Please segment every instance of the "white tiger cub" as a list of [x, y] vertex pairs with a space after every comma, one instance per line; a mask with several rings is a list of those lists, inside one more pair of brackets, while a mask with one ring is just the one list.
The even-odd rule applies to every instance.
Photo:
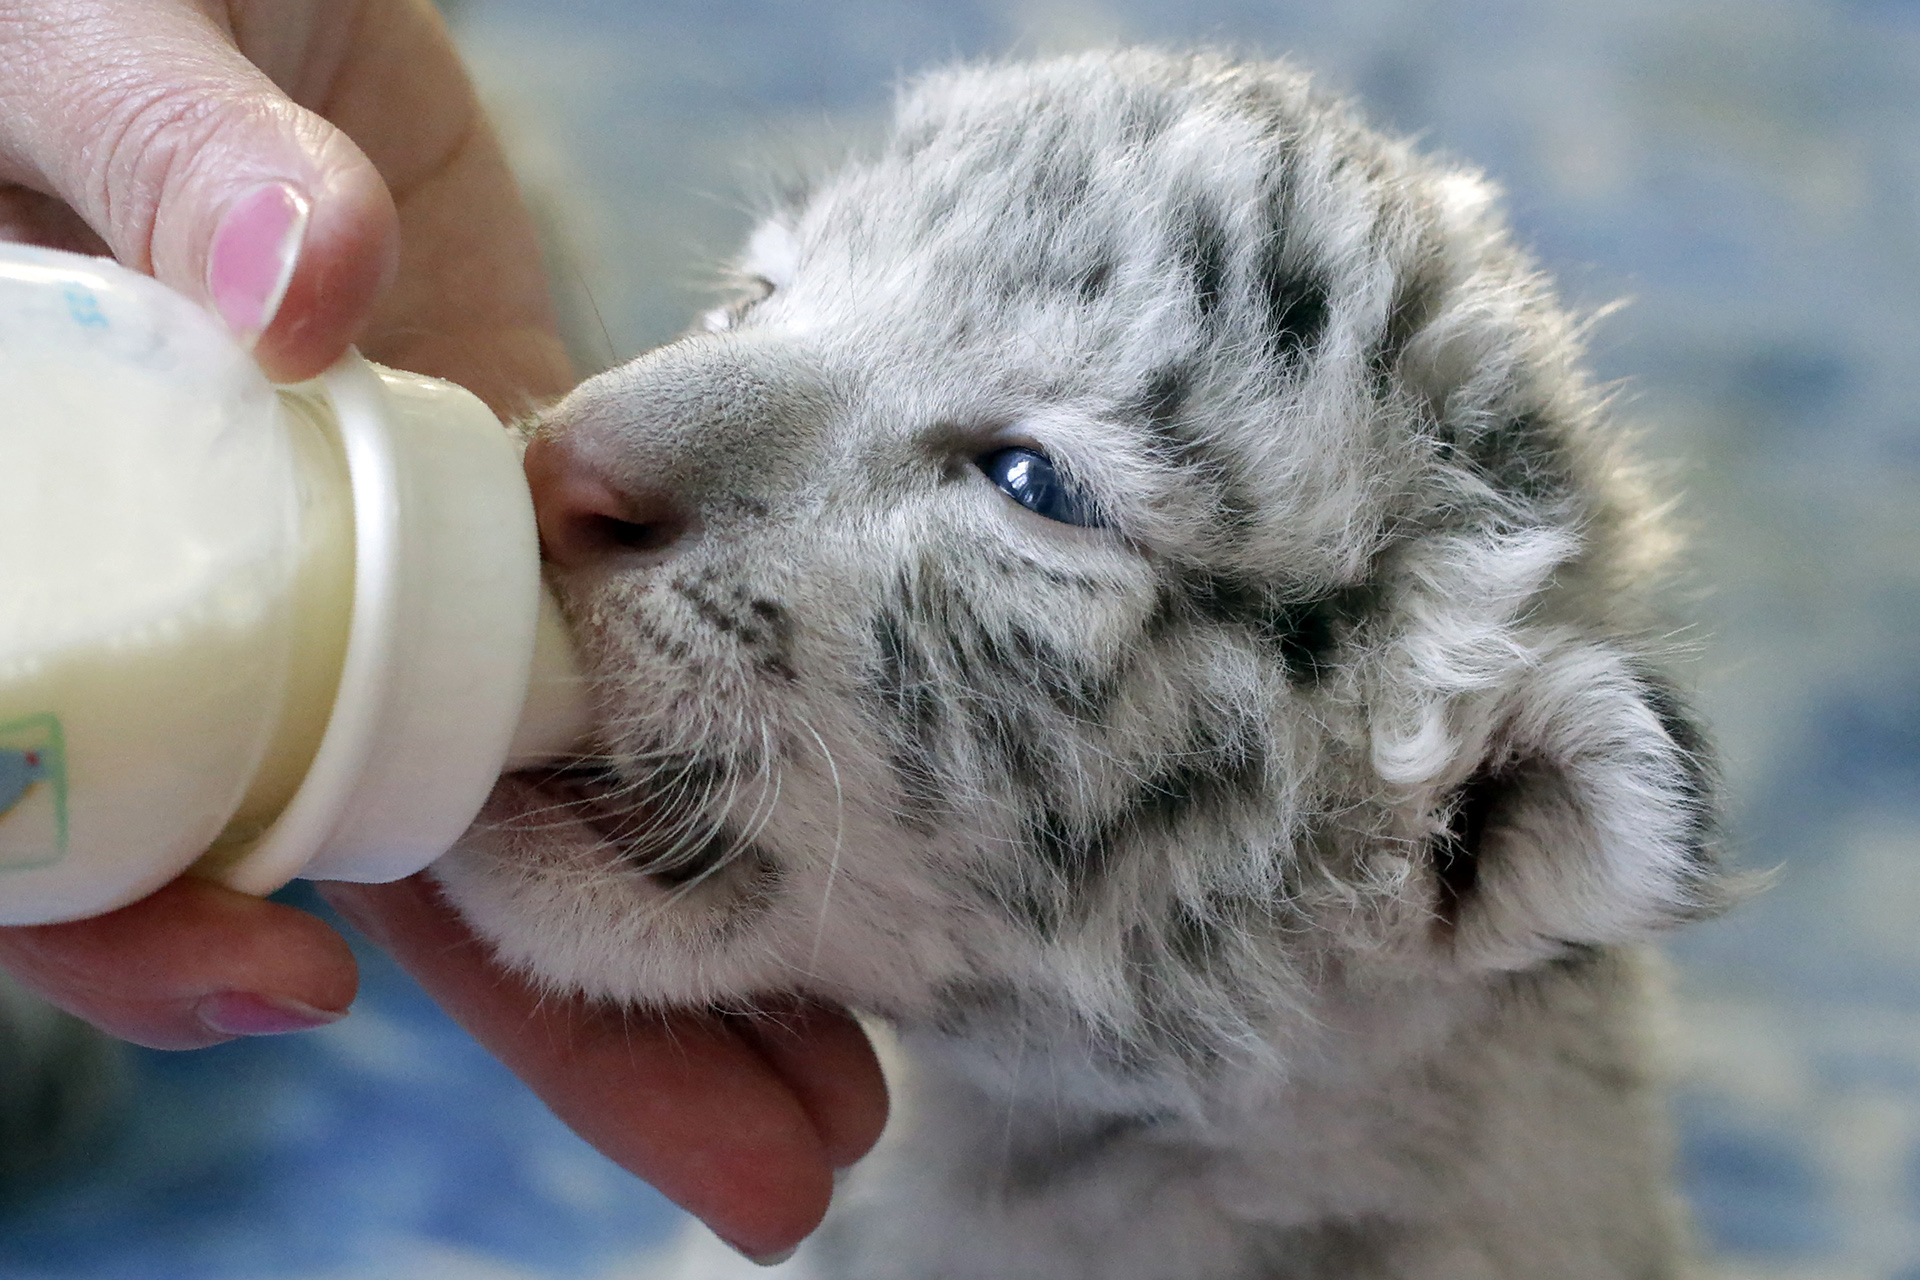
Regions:
[[[1650, 600], [1667, 541], [1599, 398], [1579, 371], [1576, 328], [1499, 222], [1484, 181], [1371, 132], [1286, 66], [1129, 51], [937, 72], [910, 88], [885, 147], [806, 192], [754, 234], [741, 271], [750, 291], [691, 335], [584, 384], [539, 427], [543, 537], [603, 706], [598, 768], [504, 783], [478, 833], [439, 871], [453, 898], [507, 959], [555, 987], [631, 1002], [726, 1002], [799, 990], [865, 1010], [897, 1033], [896, 1116], [879, 1150], [845, 1180], [825, 1226], [779, 1274], [859, 1280], [1652, 1279], [1678, 1274], [1683, 1252], [1640, 1027], [1642, 977], [1631, 945], [1717, 906], [1708, 761], [1661, 669], [1668, 626]], [[685, 1275], [752, 1273], [717, 1244], [695, 1245]]]

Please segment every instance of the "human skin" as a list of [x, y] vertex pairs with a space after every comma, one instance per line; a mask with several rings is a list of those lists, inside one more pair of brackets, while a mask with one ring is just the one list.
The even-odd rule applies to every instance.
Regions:
[[[571, 386], [530, 219], [440, 18], [421, 0], [0, 0], [0, 237], [115, 256], [218, 312], [274, 378], [294, 381], [322, 371], [352, 342], [378, 361], [463, 383], [505, 416], [523, 412]], [[816, 1225], [831, 1194], [831, 1173], [871, 1147], [886, 1116], [885, 1090], [867, 1038], [843, 1012], [808, 1006], [757, 1021], [696, 1010], [644, 1013], [549, 998], [497, 967], [425, 879], [387, 886], [331, 885], [326, 894], [587, 1140], [688, 1208], [749, 1257], [777, 1257]], [[146, 899], [92, 921], [0, 930], [0, 964], [48, 999], [116, 1035], [151, 1047], [182, 1048], [336, 1021], [353, 1001], [358, 975], [346, 941], [313, 915], [185, 878]], [[260, 255], [284, 241], [278, 277]]]

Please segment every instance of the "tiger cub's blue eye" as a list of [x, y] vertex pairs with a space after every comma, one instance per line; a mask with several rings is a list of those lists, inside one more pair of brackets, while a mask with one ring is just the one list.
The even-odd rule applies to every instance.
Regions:
[[1097, 510], [1088, 496], [1066, 482], [1047, 456], [1033, 449], [1022, 447], [1007, 447], [982, 456], [976, 462], [982, 471], [1003, 492], [1037, 515], [1072, 525], [1091, 527], [1101, 524]]

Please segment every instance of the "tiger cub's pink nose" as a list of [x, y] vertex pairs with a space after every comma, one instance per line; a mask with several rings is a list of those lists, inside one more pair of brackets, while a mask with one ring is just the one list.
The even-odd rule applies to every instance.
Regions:
[[563, 437], [540, 437], [528, 447], [523, 463], [532, 493], [543, 556], [562, 569], [580, 569], [616, 565], [648, 565], [665, 561], [695, 526], [689, 509], [663, 488], [617, 483]]

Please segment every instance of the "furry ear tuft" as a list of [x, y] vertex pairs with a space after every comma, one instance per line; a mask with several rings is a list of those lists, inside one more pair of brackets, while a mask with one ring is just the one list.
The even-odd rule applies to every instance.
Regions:
[[1701, 733], [1672, 690], [1638, 665], [1609, 648], [1590, 646], [1561, 653], [1536, 666], [1484, 717], [1473, 769], [1450, 793], [1444, 830], [1432, 843], [1439, 915], [1459, 960], [1473, 968], [1518, 969], [1577, 946], [1636, 942], [1665, 928], [1721, 910], [1729, 896], [1714, 857], [1714, 774]]

